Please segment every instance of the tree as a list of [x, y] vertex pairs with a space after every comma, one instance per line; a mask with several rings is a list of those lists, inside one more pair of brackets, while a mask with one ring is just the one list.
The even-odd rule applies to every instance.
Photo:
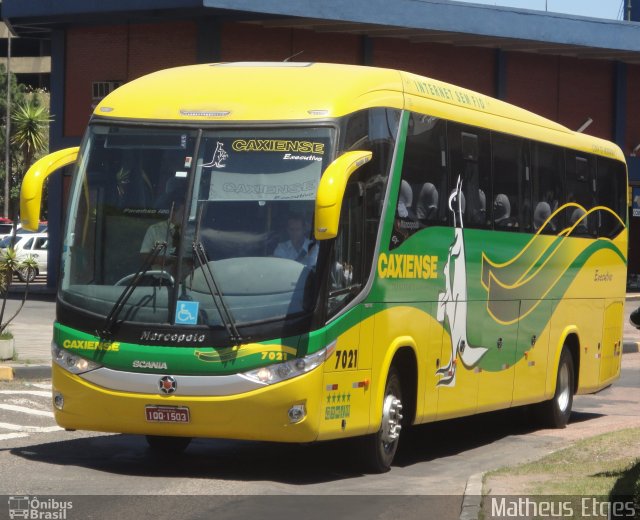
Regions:
[[[14, 165], [17, 160], [15, 146], [10, 151], [11, 163], [8, 169], [6, 164], [5, 151], [7, 119], [7, 72], [4, 64], [0, 64], [0, 120], [2, 125], [0, 133], [0, 149], [3, 153], [0, 153], [0, 180], [4, 181], [7, 170], [12, 173], [14, 172]], [[9, 80], [9, 87], [11, 91], [11, 104], [23, 102], [25, 96], [26, 87], [17, 83], [15, 75], [11, 74]], [[4, 193], [3, 201], [10, 198], [10, 193]]]
[[19, 103], [15, 104], [11, 112], [12, 133], [10, 142], [17, 146], [22, 155], [22, 175], [31, 166], [36, 155], [48, 148], [48, 126], [51, 121], [47, 107], [36, 102], [34, 96]]

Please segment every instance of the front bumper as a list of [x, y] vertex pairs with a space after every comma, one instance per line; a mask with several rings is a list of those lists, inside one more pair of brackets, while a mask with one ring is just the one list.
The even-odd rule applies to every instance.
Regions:
[[[62, 410], [54, 409], [55, 421], [63, 428], [69, 429], [138, 434], [173, 436], [204, 437], [287, 442], [310, 442], [317, 439], [319, 430], [323, 373], [322, 365], [301, 376], [245, 393], [213, 397], [176, 395], [167, 395], [114, 391], [94, 384], [61, 368], [54, 363], [52, 370], [53, 393], [63, 394], [64, 406]], [[189, 407], [191, 420], [188, 424], [163, 423], [147, 422], [144, 409], [147, 405]], [[305, 405], [306, 417], [295, 424], [289, 420], [288, 411], [293, 405]], [[180, 376], [175, 376], [179, 383]]]

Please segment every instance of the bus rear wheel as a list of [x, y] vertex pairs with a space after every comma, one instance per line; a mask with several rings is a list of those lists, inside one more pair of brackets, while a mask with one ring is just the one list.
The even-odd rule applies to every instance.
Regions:
[[379, 431], [375, 434], [362, 438], [361, 443], [361, 454], [364, 463], [365, 469], [372, 473], [382, 473], [389, 470], [397, 450], [402, 423], [402, 395], [400, 379], [397, 370], [392, 366], [388, 373], [383, 400], [382, 420]]
[[553, 398], [538, 405], [538, 413], [540, 421], [544, 426], [554, 428], [564, 428], [567, 424], [570, 418], [573, 400], [574, 378], [574, 364], [572, 355], [567, 348], [563, 348], [559, 362], [556, 380], [556, 388]]
[[191, 441], [191, 437], [177, 437], [163, 436], [147, 435], [146, 440], [152, 452], [160, 454], [170, 455], [171, 454], [176, 455], [182, 453], [187, 448]]

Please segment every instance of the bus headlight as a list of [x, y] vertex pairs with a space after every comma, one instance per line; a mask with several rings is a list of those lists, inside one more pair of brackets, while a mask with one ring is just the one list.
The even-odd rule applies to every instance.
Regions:
[[326, 347], [317, 352], [301, 358], [297, 358], [286, 362], [274, 364], [263, 367], [246, 372], [240, 375], [252, 381], [267, 385], [276, 383], [301, 375], [310, 371], [322, 364], [334, 352], [336, 345], [336, 340]]
[[60, 348], [53, 342], [51, 346], [52, 352], [52, 357], [54, 362], [69, 372], [76, 374], [81, 374], [101, 367], [102, 365], [72, 353], [64, 349]]

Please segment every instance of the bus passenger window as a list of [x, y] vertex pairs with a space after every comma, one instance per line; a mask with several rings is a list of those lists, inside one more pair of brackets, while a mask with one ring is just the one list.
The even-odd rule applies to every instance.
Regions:
[[481, 129], [462, 125], [455, 123], [449, 123], [447, 132], [451, 167], [450, 174], [450, 186], [456, 186], [459, 177], [462, 183], [462, 193], [464, 195], [465, 207], [462, 226], [472, 228], [488, 228], [490, 224], [490, 219], [487, 213], [487, 199], [492, 202], [491, 179], [491, 148], [489, 132]]
[[597, 233], [599, 237], [615, 238], [624, 228], [624, 223], [626, 219], [627, 205], [627, 185], [624, 164], [615, 160], [597, 157], [596, 206], [606, 206], [607, 210], [599, 210], [596, 215]]
[[421, 229], [435, 225], [445, 225], [447, 217], [446, 197], [440, 197], [439, 193], [446, 194], [448, 190], [446, 145], [446, 123], [438, 118], [421, 114], [412, 113], [410, 117], [402, 171], [402, 179], [396, 207], [396, 221], [389, 249], [397, 247], [405, 240]]
[[568, 224], [571, 236], [596, 236], [596, 218], [586, 213], [594, 206], [595, 172], [596, 160], [586, 154], [566, 150], [566, 173], [567, 201], [570, 205], [567, 210], [569, 220]]
[[[532, 196], [534, 211], [534, 226], [536, 233], [556, 235], [565, 229], [566, 218], [564, 213], [560, 209], [565, 203], [564, 176], [564, 154], [561, 148], [540, 143], [533, 142], [531, 149], [532, 179]], [[546, 204], [549, 208], [549, 215], [546, 217], [547, 211]]]
[[529, 181], [529, 153], [527, 140], [517, 138], [500, 134], [493, 132], [492, 137], [492, 154], [493, 170], [492, 183], [494, 196], [493, 207], [493, 217], [494, 229], [508, 231], [529, 230], [531, 218], [530, 190]]

